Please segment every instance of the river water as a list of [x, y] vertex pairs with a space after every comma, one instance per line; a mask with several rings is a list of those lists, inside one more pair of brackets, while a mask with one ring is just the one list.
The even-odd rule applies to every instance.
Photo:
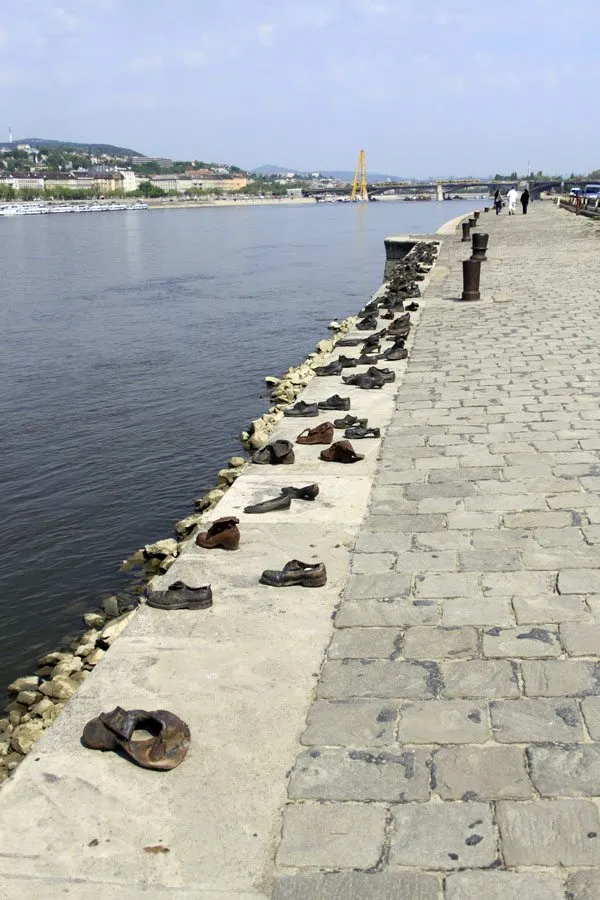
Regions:
[[381, 202], [366, 206], [341, 204], [162, 210], [64, 216], [34, 216], [0, 220], [2, 275], [0, 291], [0, 542], [4, 562], [0, 572], [0, 692], [12, 677], [33, 672], [38, 655], [56, 648], [64, 636], [82, 629], [81, 614], [124, 585], [119, 562], [145, 543], [171, 535], [174, 522], [193, 511], [193, 500], [214, 485], [216, 471], [241, 449], [236, 435], [265, 409], [264, 378], [302, 360], [327, 333], [329, 320], [355, 313], [381, 282], [384, 262], [383, 238], [389, 234], [435, 231], [443, 222], [474, 207], [473, 200], [423, 203]]

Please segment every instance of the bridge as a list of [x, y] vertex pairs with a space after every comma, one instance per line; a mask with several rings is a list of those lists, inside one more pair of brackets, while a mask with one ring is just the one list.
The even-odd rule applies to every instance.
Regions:
[[[505, 193], [514, 184], [526, 179], [504, 180], [493, 180], [485, 181], [473, 179], [459, 180], [435, 181], [423, 182], [392, 182], [367, 184], [367, 192], [370, 199], [375, 196], [383, 194], [419, 195], [432, 194], [440, 199], [459, 191], [466, 191], [476, 193], [487, 192], [493, 194], [498, 188]], [[553, 189], [564, 189], [567, 193], [572, 186], [581, 184], [580, 180], [566, 180], [562, 181], [558, 179], [538, 181], [529, 178], [530, 193], [538, 199], [541, 193]], [[323, 188], [303, 189], [303, 195], [310, 197], [321, 197], [325, 195], [348, 195], [352, 186], [348, 183], [329, 188]]]

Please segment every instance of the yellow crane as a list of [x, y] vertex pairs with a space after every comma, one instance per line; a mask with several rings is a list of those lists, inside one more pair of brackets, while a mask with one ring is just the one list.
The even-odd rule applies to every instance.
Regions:
[[[362, 148], [359, 153], [351, 194], [351, 200], [357, 200], [357, 193], [360, 200], [368, 202], [366, 165], [366, 157], [365, 152]], [[359, 176], [360, 178], [360, 190], [359, 187]]]

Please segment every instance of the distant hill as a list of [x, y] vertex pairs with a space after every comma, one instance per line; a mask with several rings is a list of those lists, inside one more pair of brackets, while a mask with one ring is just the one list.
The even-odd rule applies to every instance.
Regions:
[[33, 147], [46, 148], [56, 150], [63, 149], [73, 151], [90, 152], [94, 155], [105, 155], [128, 157], [126, 156], [139, 157], [145, 155], [137, 151], [108, 144], [90, 143], [83, 143], [35, 138], [21, 138], [10, 143], [6, 142], [0, 142], [0, 148], [7, 149], [14, 148], [19, 144], [27, 144]]
[[[269, 176], [284, 174], [288, 172], [296, 172], [299, 174], [309, 174], [307, 170], [300, 169], [292, 167], [287, 168], [273, 165], [263, 165], [252, 170], [253, 174]], [[338, 170], [320, 170], [320, 173], [323, 177], [337, 179], [345, 181], [352, 181], [355, 173], [354, 170], [350, 171]], [[392, 182], [410, 180], [401, 176], [393, 176], [375, 172], [370, 172], [367, 168], [367, 173], [369, 182], [386, 182], [389, 178]]]

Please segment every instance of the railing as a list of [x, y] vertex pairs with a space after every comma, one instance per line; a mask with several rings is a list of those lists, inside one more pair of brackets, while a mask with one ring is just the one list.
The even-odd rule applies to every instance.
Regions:
[[562, 207], [578, 215], [583, 215], [589, 217], [600, 217], [600, 199], [591, 198], [587, 198], [582, 195], [577, 196], [567, 195], [561, 195], [557, 201], [557, 206]]

